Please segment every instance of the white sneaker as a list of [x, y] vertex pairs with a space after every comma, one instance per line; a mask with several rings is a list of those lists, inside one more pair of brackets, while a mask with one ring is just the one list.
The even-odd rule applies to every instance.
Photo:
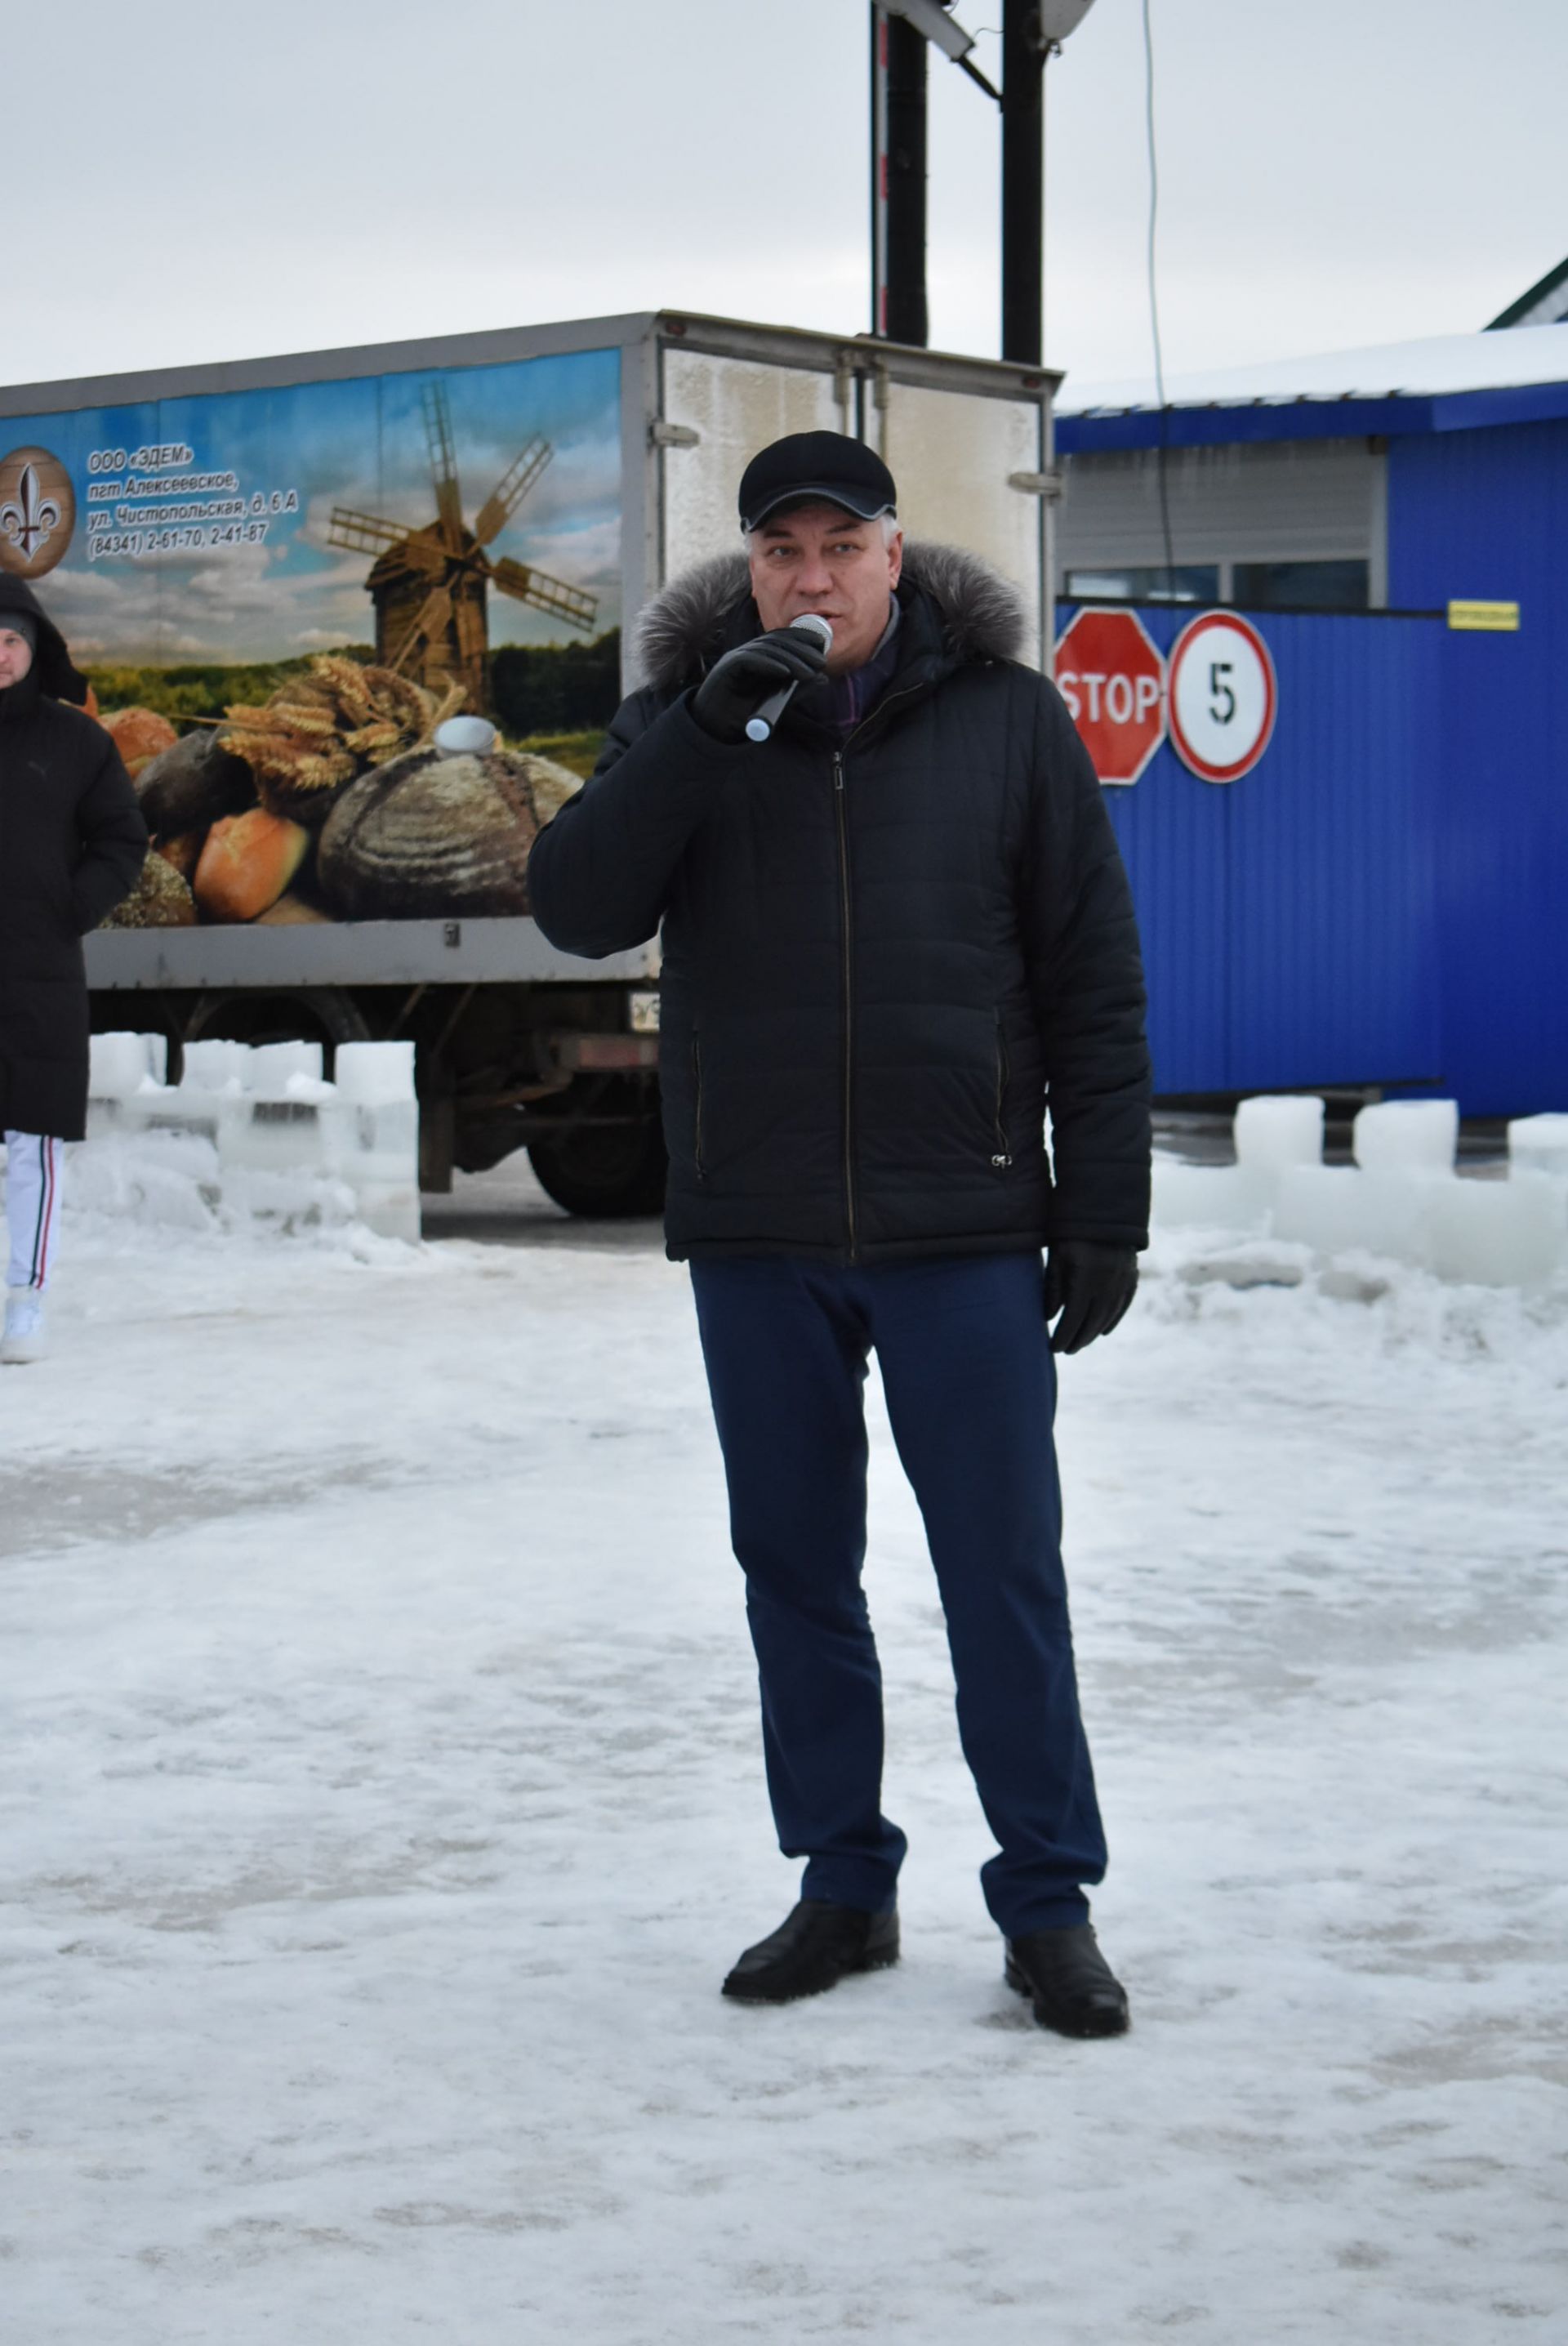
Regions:
[[11, 1290], [6, 1300], [4, 1335], [0, 1341], [0, 1363], [15, 1364], [32, 1362], [44, 1358], [48, 1349], [43, 1300], [35, 1290]]

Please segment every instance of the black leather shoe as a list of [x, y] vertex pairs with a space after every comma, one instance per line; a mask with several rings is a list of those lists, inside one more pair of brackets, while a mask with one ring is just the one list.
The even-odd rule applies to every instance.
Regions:
[[1131, 2025], [1128, 1999], [1100, 1952], [1094, 1929], [1086, 1924], [1070, 1929], [1037, 1931], [1006, 1942], [1004, 1974], [1007, 1985], [1032, 2000], [1034, 2018], [1040, 2025], [1079, 2039], [1124, 2034]]
[[802, 1900], [774, 1933], [745, 1951], [723, 1984], [723, 1994], [740, 2000], [779, 2004], [828, 1991], [846, 1975], [892, 1966], [899, 1959], [899, 1927], [896, 1909], [879, 1915], [828, 1901]]

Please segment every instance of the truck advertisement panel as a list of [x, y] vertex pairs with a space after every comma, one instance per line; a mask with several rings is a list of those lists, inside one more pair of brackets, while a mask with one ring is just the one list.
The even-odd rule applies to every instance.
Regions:
[[[525, 856], [535, 831], [584, 772], [618, 699], [621, 527], [620, 353], [608, 350], [180, 397], [0, 420], [0, 566], [27, 580], [66, 638], [135, 779], [156, 842], [142, 885], [116, 922], [135, 926], [448, 917], [525, 912]], [[439, 753], [434, 729], [454, 715], [489, 719], [464, 753]]]

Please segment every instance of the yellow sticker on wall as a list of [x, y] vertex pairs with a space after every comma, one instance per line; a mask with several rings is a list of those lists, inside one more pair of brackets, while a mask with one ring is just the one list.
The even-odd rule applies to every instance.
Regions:
[[1450, 600], [1447, 608], [1448, 624], [1451, 629], [1494, 632], [1514, 632], [1520, 629], [1520, 607], [1517, 602], [1470, 599]]

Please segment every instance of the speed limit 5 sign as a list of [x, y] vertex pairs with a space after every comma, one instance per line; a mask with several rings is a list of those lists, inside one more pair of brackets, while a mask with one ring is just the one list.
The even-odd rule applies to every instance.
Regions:
[[1231, 782], [1249, 771], [1264, 755], [1274, 728], [1278, 705], [1277, 679], [1268, 649], [1258, 631], [1241, 617], [1212, 610], [1191, 622], [1176, 639], [1168, 659], [1168, 729], [1173, 747], [1192, 772], [1213, 783]]

